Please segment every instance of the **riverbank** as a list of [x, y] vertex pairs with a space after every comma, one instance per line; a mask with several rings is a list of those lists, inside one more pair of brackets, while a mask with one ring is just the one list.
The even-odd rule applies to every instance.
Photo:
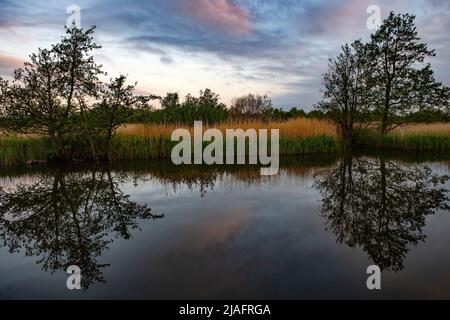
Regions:
[[412, 132], [405, 134], [395, 131], [387, 135], [383, 135], [378, 132], [370, 130], [364, 130], [357, 135], [356, 142], [356, 148], [367, 148], [386, 149], [397, 150], [420, 151], [450, 151], [450, 135], [442, 132]]
[[[245, 130], [252, 128], [257, 130], [263, 128], [280, 130], [280, 155], [289, 156], [323, 153], [322, 154], [338, 153], [343, 149], [334, 124], [324, 120], [301, 118], [280, 123], [274, 122], [267, 123], [255, 122], [219, 124], [215, 127], [223, 132], [228, 128]], [[143, 160], [159, 158], [170, 158], [172, 148], [178, 143], [170, 140], [171, 133], [179, 126], [171, 125], [152, 125], [132, 124], [120, 128], [117, 135], [113, 138], [110, 157], [111, 161], [132, 160]], [[384, 137], [373, 130], [360, 131], [356, 139], [357, 148], [363, 149], [370, 148], [393, 150], [428, 151], [450, 151], [450, 124], [430, 124], [428, 125], [413, 125], [397, 129]], [[52, 146], [50, 141], [45, 137], [4, 135], [0, 137], [0, 166], [7, 166], [25, 164], [31, 161], [41, 161], [49, 159], [52, 154]], [[74, 139], [70, 146], [73, 159], [89, 159], [91, 152], [88, 144]]]
[[[110, 160], [114, 161], [125, 160], [143, 160], [159, 158], [170, 158], [172, 149], [177, 143], [172, 141], [166, 137], [148, 137], [125, 135], [120, 134], [113, 138], [111, 151]], [[51, 154], [52, 147], [50, 141], [45, 138], [4, 137], [6, 138], [0, 138], [0, 166], [7, 166], [30, 163], [30, 161], [40, 161], [48, 159]], [[325, 136], [319, 136], [294, 139], [280, 138], [280, 155], [301, 155], [321, 153], [335, 153], [341, 150], [340, 142], [336, 138]], [[80, 145], [77, 150], [73, 150], [73, 159], [88, 159], [90, 155], [89, 147]]]
[[[227, 129], [241, 129], [245, 130], [252, 129], [280, 129], [280, 155], [298, 155], [320, 153], [334, 153], [339, 151], [341, 147], [335, 126], [329, 121], [314, 119], [299, 118], [289, 121], [264, 123], [260, 122], [224, 123], [211, 126], [204, 125], [204, 131], [213, 127], [223, 132]], [[158, 158], [170, 158], [172, 149], [178, 142], [171, 141], [172, 132], [179, 128], [193, 129], [186, 126], [156, 124], [129, 124], [119, 129], [111, 144], [110, 160], [142, 160]], [[52, 156], [52, 146], [49, 140], [43, 137], [11, 136], [2, 136], [0, 140], [0, 165], [6, 166], [26, 163], [32, 160], [45, 160]], [[68, 152], [74, 159], [88, 159], [91, 155], [91, 150], [88, 143], [74, 137], [72, 142], [68, 143]]]

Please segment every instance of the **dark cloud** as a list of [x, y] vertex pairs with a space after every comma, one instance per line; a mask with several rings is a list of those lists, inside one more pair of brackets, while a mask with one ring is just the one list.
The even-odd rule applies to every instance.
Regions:
[[175, 61], [169, 56], [162, 56], [160, 59], [160, 61], [162, 64], [169, 65], [175, 63]]

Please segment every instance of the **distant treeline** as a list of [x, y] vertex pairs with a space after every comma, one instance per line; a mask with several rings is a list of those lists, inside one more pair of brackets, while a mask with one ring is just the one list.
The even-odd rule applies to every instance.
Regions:
[[[208, 89], [201, 91], [199, 97], [195, 97], [191, 95], [187, 95], [183, 102], [180, 102], [180, 96], [176, 93], [168, 93], [164, 98], [160, 98], [161, 104], [161, 108], [154, 108], [134, 109], [127, 122], [132, 123], [182, 124], [193, 124], [194, 121], [203, 121], [204, 123], [211, 124], [229, 121], [237, 122], [250, 120], [271, 121], [285, 121], [301, 117], [306, 118], [314, 118], [323, 119], [329, 116], [320, 110], [313, 110], [308, 112], [300, 108], [295, 107], [288, 109], [278, 108], [272, 107], [272, 103], [269, 97], [256, 94], [251, 94], [234, 99], [230, 107], [228, 107], [219, 101], [219, 95]], [[411, 113], [402, 117], [402, 123], [419, 123], [450, 122], [450, 113], [442, 110], [428, 110]], [[372, 114], [366, 114], [366, 120], [376, 123], [380, 119], [374, 111]]]
[[284, 121], [300, 117], [320, 118], [325, 116], [320, 112], [316, 111], [306, 112], [303, 109], [294, 107], [288, 110], [272, 107], [271, 99], [267, 95], [251, 94], [233, 99], [231, 106], [229, 107], [219, 101], [219, 95], [209, 89], [201, 90], [198, 98], [188, 94], [181, 103], [178, 93], [168, 93], [164, 98], [160, 98], [161, 104], [161, 108], [155, 108], [135, 109], [128, 120], [129, 123], [147, 123], [170, 124], [193, 124], [194, 121], [202, 121], [208, 124], [220, 123], [227, 121], [244, 121], [251, 120], [274, 121]]

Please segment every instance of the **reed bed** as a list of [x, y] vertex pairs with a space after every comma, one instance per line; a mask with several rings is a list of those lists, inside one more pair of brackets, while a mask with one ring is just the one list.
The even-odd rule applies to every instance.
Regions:
[[397, 128], [388, 134], [387, 135], [383, 135], [373, 130], [367, 130], [361, 131], [357, 138], [357, 145], [361, 147], [367, 147], [385, 149], [413, 150], [416, 151], [446, 151], [450, 150], [450, 124], [440, 123], [436, 123], [432, 124], [414, 124]]
[[[293, 155], [319, 153], [333, 153], [340, 150], [338, 135], [335, 127], [332, 123], [322, 120], [300, 118], [284, 122], [272, 122], [266, 123], [254, 121], [253, 122], [223, 123], [213, 126], [225, 133], [225, 129], [256, 129], [280, 129], [280, 155]], [[172, 148], [179, 142], [171, 141], [172, 132], [179, 128], [186, 128], [193, 131], [193, 127], [172, 125], [154, 124], [130, 124], [119, 128], [118, 133], [113, 139], [110, 157], [113, 160], [142, 160], [156, 158], [170, 158]], [[30, 160], [44, 160], [48, 158], [51, 147], [47, 138], [16, 136], [0, 136], [0, 165], [4, 166], [25, 163]], [[80, 141], [76, 140], [74, 144], [76, 148], [74, 156], [78, 158], [90, 158], [90, 149]], [[211, 128], [205, 124], [204, 130]]]
[[420, 135], [435, 135], [450, 136], [450, 123], [434, 123], [430, 124], [414, 124], [396, 128], [392, 133], [394, 135], [398, 135], [402, 137], [410, 136], [415, 135], [415, 136]]
[[450, 150], [450, 123], [433, 123], [431, 124], [413, 124], [399, 127], [394, 130], [385, 137], [380, 137], [376, 139], [378, 142], [378, 146], [380, 146], [380, 141], [383, 148], [424, 151], [445, 151]]
[[46, 159], [48, 155], [48, 151], [52, 149], [50, 143], [47, 139], [34, 137], [14, 136], [0, 136], [0, 165], [4, 166], [8, 166], [25, 163], [30, 160]]
[[[319, 153], [335, 153], [343, 150], [335, 124], [325, 120], [299, 118], [283, 122], [273, 122], [265, 123], [256, 121], [248, 122], [232, 122], [222, 123], [212, 126], [224, 132], [228, 129], [280, 129], [280, 155], [301, 155]], [[130, 124], [120, 128], [112, 143], [112, 152], [110, 156], [111, 160], [143, 160], [155, 158], [169, 158], [172, 149], [177, 143], [170, 140], [173, 130], [180, 128], [186, 128], [192, 131], [193, 127], [185, 126], [154, 124]], [[416, 124], [398, 128], [384, 137], [373, 130], [362, 131], [358, 136], [357, 146], [385, 149], [446, 151], [450, 149], [450, 124], [437, 123], [433, 124]], [[30, 160], [46, 160], [50, 155], [52, 149], [50, 141], [43, 137], [0, 134], [0, 166], [7, 166], [25, 163]], [[90, 149], [79, 141], [73, 144], [77, 150], [74, 156], [78, 158], [90, 158]], [[204, 125], [204, 131], [211, 126]]]
[[[340, 147], [336, 127], [329, 121], [314, 119], [299, 118], [283, 122], [273, 122], [265, 123], [260, 121], [232, 122], [221, 123], [213, 126], [204, 125], [203, 130], [210, 128], [218, 129], [224, 133], [228, 129], [241, 129], [245, 130], [252, 129], [258, 130], [263, 129], [280, 129], [280, 154], [285, 155], [293, 155], [317, 153], [329, 153], [339, 151]], [[189, 129], [193, 135], [193, 127], [184, 125], [142, 124], [131, 124], [121, 127], [115, 139], [112, 157], [119, 160], [132, 159], [143, 159], [155, 157], [169, 157], [172, 148], [177, 142], [170, 141], [171, 135], [173, 131], [179, 128]]]
[[[204, 130], [211, 128], [215, 128], [220, 130], [224, 133], [228, 129], [242, 129], [244, 130], [253, 129], [257, 130], [262, 129], [280, 129], [280, 138], [290, 139], [294, 139], [315, 137], [324, 136], [336, 139], [338, 138], [338, 133], [335, 125], [329, 121], [316, 119], [298, 118], [283, 122], [269, 122], [267, 123], [259, 121], [233, 122], [226, 122], [211, 126], [204, 125]], [[128, 135], [142, 137], [165, 137], [169, 138], [174, 130], [178, 128], [183, 128], [193, 130], [193, 128], [185, 125], [181, 125], [145, 124], [130, 124], [119, 128], [119, 134], [124, 135]]]

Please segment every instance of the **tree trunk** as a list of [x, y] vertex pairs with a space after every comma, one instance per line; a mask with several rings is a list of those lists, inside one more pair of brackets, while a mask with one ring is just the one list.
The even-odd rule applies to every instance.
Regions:
[[383, 111], [381, 126], [381, 132], [383, 135], [387, 134], [389, 127], [389, 109], [391, 97], [391, 80], [388, 80], [386, 87], [385, 100], [384, 104]]

